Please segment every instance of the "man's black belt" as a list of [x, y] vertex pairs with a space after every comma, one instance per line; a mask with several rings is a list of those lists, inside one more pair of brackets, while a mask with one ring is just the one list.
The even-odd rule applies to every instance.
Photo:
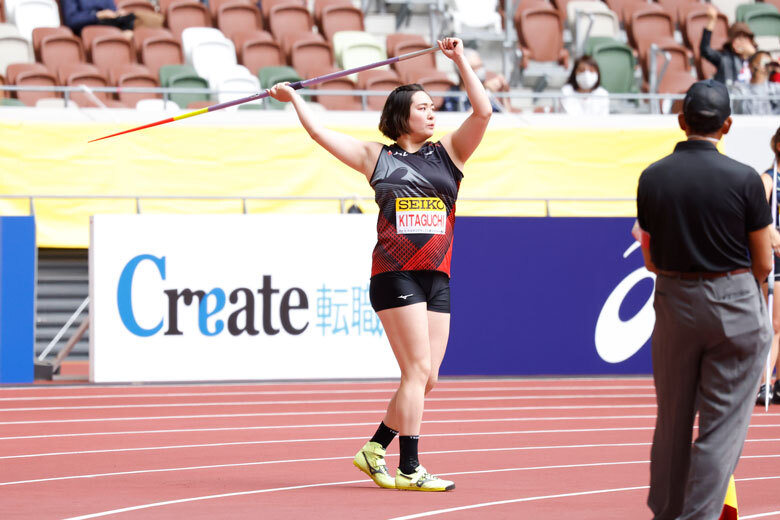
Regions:
[[741, 274], [751, 272], [751, 268], [741, 268], [726, 272], [685, 272], [675, 271], [659, 270], [658, 273], [668, 277], [676, 278], [684, 280], [703, 280], [719, 278], [731, 275]]

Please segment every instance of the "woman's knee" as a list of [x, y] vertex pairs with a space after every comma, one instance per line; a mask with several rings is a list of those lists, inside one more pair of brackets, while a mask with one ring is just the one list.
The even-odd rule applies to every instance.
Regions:
[[406, 365], [402, 371], [402, 377], [408, 380], [426, 384], [431, 375], [431, 365], [429, 360], [420, 359]]
[[426, 396], [433, 388], [434, 388], [438, 381], [438, 374], [436, 373], [431, 373], [426, 384], [425, 391]]

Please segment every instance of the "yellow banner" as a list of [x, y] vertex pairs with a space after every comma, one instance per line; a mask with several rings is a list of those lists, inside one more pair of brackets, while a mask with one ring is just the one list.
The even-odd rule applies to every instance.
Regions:
[[[356, 202], [365, 213], [377, 212], [367, 180], [324, 151], [298, 126], [202, 126], [170, 124], [90, 144], [86, 141], [124, 129], [115, 125], [74, 123], [0, 122], [0, 215], [29, 215], [30, 200], [4, 199], [2, 195], [73, 196], [78, 199], [35, 198], [31, 204], [37, 218], [38, 242], [41, 247], [88, 247], [90, 214], [102, 213], [154, 212], [159, 213], [216, 213], [259, 212], [336, 213]], [[458, 215], [575, 216], [632, 216], [635, 210], [632, 200], [609, 202], [570, 201], [565, 199], [601, 198], [634, 199], [638, 176], [647, 165], [670, 152], [682, 134], [671, 127], [666, 129], [491, 128], [466, 167], [458, 204]], [[376, 128], [335, 128], [360, 139], [383, 140]], [[245, 203], [240, 200], [213, 200], [209, 197], [250, 197]], [[522, 198], [542, 199], [537, 201], [489, 200]], [[191, 196], [195, 200], [176, 200], [181, 196]], [[313, 200], [287, 200], [306, 196]], [[255, 196], [271, 200], [250, 200]], [[134, 196], [122, 199], [109, 196]], [[174, 197], [165, 199], [143, 197]]]

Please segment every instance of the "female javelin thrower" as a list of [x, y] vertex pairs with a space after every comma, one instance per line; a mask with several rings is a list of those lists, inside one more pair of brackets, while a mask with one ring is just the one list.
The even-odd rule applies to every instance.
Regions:
[[[425, 491], [445, 491], [454, 489], [454, 483], [432, 475], [418, 462], [418, 443], [425, 396], [435, 385], [448, 340], [450, 316], [449, 274], [456, 199], [464, 165], [481, 141], [492, 112], [491, 104], [481, 83], [463, 55], [463, 43], [455, 37], [437, 41], [441, 51], [457, 65], [473, 110], [459, 128], [435, 143], [428, 141], [434, 133], [434, 103], [422, 87], [415, 84], [398, 87], [389, 95], [382, 111], [379, 130], [395, 143], [389, 146], [360, 140], [325, 128], [316, 121], [303, 99], [286, 84], [277, 84], [269, 91], [272, 97], [283, 102], [291, 101], [304, 128], [315, 141], [345, 164], [365, 175], [375, 192], [380, 211], [377, 224], [378, 242], [373, 253], [370, 295], [372, 305], [382, 322], [401, 372], [400, 385], [390, 401], [384, 419], [373, 437], [355, 456], [353, 463], [381, 487]], [[389, 475], [384, 458], [388, 444], [400, 432], [400, 463], [395, 478]]]
[[[764, 405], [767, 392], [770, 392], [769, 399], [774, 404], [780, 404], [780, 366], [776, 366], [778, 357], [778, 346], [780, 342], [780, 235], [777, 228], [772, 228], [772, 244], [774, 253], [775, 271], [774, 269], [773, 304], [772, 314], [774, 334], [771, 350], [770, 363], [772, 370], [777, 370], [776, 379], [774, 385], [766, 381], [766, 374], [762, 371], [762, 384], [760, 385], [756, 401], [757, 405]], [[767, 195], [767, 201], [772, 202], [773, 167], [771, 167], [761, 175]], [[780, 126], [769, 142], [775, 157], [775, 161], [780, 161]], [[778, 182], [777, 191], [780, 202], [780, 182]], [[772, 212], [777, 212], [779, 208], [772, 208]], [[780, 221], [776, 220], [776, 224]]]

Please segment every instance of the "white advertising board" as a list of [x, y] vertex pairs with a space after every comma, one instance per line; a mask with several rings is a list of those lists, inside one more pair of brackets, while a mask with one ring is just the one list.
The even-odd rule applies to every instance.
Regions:
[[97, 382], [127, 382], [373, 378], [398, 377], [399, 370], [379, 320], [370, 305], [368, 291], [372, 249], [376, 241], [375, 215], [261, 215], [93, 215], [89, 259], [90, 285], [90, 381]]

